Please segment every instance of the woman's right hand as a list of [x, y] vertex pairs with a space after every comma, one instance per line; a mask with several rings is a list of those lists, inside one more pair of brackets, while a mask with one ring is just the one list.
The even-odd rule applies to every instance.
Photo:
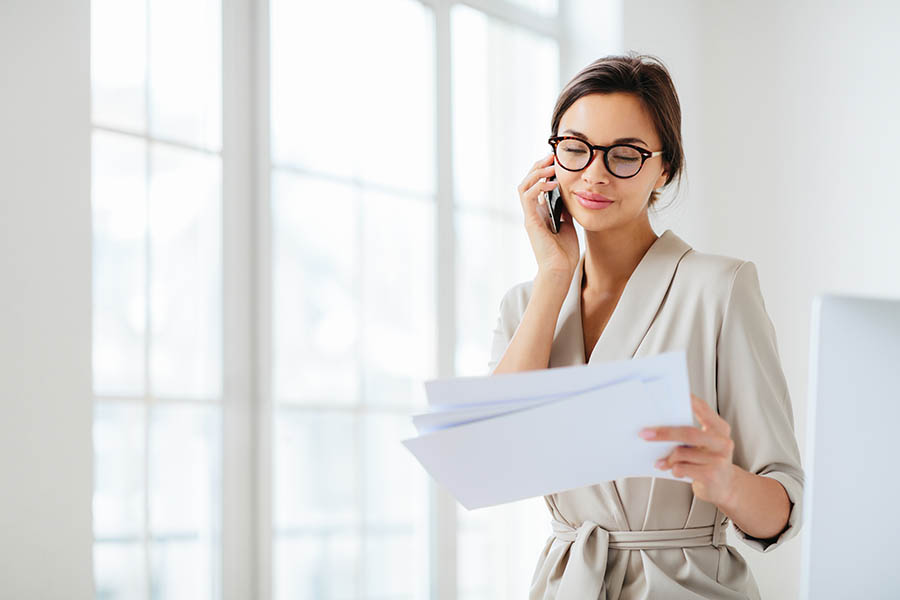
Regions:
[[518, 190], [524, 214], [524, 224], [538, 264], [538, 273], [554, 278], [559, 277], [568, 284], [571, 280], [580, 256], [579, 243], [571, 215], [563, 205], [559, 232], [555, 234], [549, 229], [546, 203], [538, 204], [538, 196], [543, 190], [548, 192], [558, 185], [557, 181], [540, 181], [555, 174], [554, 155], [551, 153], [533, 164], [530, 171], [518, 186]]

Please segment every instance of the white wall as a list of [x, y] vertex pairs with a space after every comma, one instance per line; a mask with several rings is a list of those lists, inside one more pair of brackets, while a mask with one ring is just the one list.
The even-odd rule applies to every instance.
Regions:
[[0, 4], [0, 598], [41, 598], [87, 599], [93, 597], [91, 546], [92, 447], [91, 442], [91, 254], [89, 88], [89, 0], [3, 0]]
[[[750, 2], [630, 0], [624, 4], [624, 48], [657, 54], [670, 66], [682, 101], [686, 152], [691, 184], [668, 213], [664, 209], [653, 223], [658, 232], [670, 226], [697, 249], [754, 261], [759, 268], [762, 290], [778, 336], [779, 348], [791, 391], [798, 438], [805, 459], [806, 405], [811, 297], [823, 291], [900, 298], [900, 195], [897, 191], [896, 165], [900, 159], [900, 81], [898, 77], [900, 2], [782, 2], [771, 0]], [[729, 541], [748, 559], [764, 598], [776, 600], [798, 598], [801, 540], [799, 536], [769, 554], [760, 554], [739, 542], [729, 527]]]

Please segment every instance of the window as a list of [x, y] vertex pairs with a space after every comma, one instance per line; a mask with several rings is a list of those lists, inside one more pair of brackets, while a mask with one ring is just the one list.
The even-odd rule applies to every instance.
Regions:
[[216, 0], [202, 2], [94, 0], [92, 6], [92, 137], [94, 462], [94, 565], [97, 598], [213, 598], [221, 595], [221, 400], [222, 396], [221, 107], [221, 8]]
[[534, 276], [535, 262], [521, 220], [516, 184], [543, 153], [559, 79], [557, 5], [553, 0], [454, 2], [450, 0], [344, 0], [314, 3], [295, 0], [92, 0], [92, 37], [94, 304], [94, 560], [97, 598], [422, 598], [433, 594], [467, 599], [523, 596], [549, 525], [542, 499], [468, 513], [437, 487], [399, 441], [415, 434], [409, 415], [426, 410], [423, 379], [485, 373], [499, 300], [509, 286]]
[[426, 475], [398, 440], [415, 435], [409, 416], [425, 405], [421, 381], [435, 376], [435, 250], [436, 187], [435, 166], [434, 17], [431, 9], [413, 0], [366, 2], [337, 1], [312, 5], [286, 0], [271, 1], [271, 180], [273, 483], [273, 598], [420, 598], [428, 596], [429, 518]]

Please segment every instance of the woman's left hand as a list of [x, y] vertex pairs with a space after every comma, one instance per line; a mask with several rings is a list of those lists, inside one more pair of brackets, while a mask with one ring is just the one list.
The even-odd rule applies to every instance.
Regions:
[[[698, 498], [720, 506], [726, 505], [731, 502], [737, 473], [733, 461], [734, 442], [731, 438], [731, 426], [705, 402], [691, 393], [693, 411], [702, 427], [698, 428], [693, 426], [652, 427], [641, 430], [641, 437], [655, 441], [678, 441], [686, 443], [675, 448], [665, 458], [658, 460], [655, 466], [663, 470], [671, 468], [674, 476], [692, 478], [692, 490]], [[646, 436], [644, 432], [655, 432], [656, 436]]]

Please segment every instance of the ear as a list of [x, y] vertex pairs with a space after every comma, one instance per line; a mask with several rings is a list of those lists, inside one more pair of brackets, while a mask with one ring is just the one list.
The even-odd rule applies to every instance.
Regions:
[[661, 174], [657, 179], [653, 187], [654, 190], [657, 190], [663, 186], [666, 182], [668, 175], [668, 170], [664, 170]]

